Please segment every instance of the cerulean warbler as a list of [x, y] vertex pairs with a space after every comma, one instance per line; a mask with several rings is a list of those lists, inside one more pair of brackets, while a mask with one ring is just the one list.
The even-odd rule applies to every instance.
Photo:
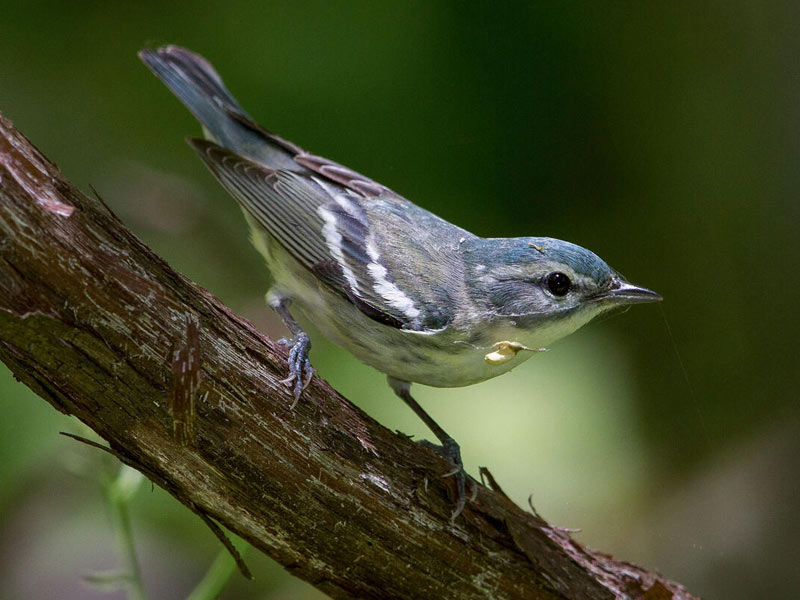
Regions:
[[206, 139], [187, 140], [226, 190], [239, 202], [252, 232], [252, 242], [265, 259], [275, 281], [266, 297], [291, 332], [288, 383], [294, 387], [295, 403], [314, 372], [308, 359], [310, 341], [297, 321], [314, 323], [325, 335], [369, 365], [387, 374], [389, 384], [439, 438], [443, 453], [452, 461], [457, 487], [456, 517], [465, 504], [465, 479], [458, 445], [413, 399], [409, 391], [412, 382], [441, 387], [466, 386], [503, 374], [556, 340], [572, 332], [605, 311], [623, 305], [661, 300], [657, 293], [628, 283], [595, 254], [574, 244], [547, 237], [483, 239], [420, 208], [384, 186], [341, 165], [310, 153], [260, 127], [239, 105], [210, 64], [202, 57], [176, 45], [140, 52], [140, 57], [201, 122]]

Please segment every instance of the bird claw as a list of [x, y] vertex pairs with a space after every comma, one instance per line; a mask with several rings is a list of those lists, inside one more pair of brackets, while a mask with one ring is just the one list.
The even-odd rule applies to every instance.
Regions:
[[418, 442], [423, 445], [430, 448], [447, 459], [452, 464], [452, 469], [445, 473], [440, 477], [444, 478], [453, 477], [456, 485], [455, 500], [455, 508], [451, 515], [450, 520], [452, 524], [465, 507], [468, 500], [473, 500], [477, 495], [477, 486], [470, 479], [470, 493], [467, 495], [467, 488], [468, 476], [464, 470], [461, 458], [459, 445], [452, 439], [440, 446], [425, 440]]
[[449, 521], [454, 524], [456, 518], [458, 517], [465, 507], [468, 498], [466, 491], [466, 481], [467, 477], [463, 468], [453, 475], [456, 482], [456, 504]]
[[279, 382], [294, 388], [293, 389], [294, 400], [290, 408], [295, 407], [304, 389], [309, 385], [314, 374], [314, 369], [310, 362], [308, 355], [310, 348], [310, 340], [305, 333], [300, 333], [292, 340], [282, 339], [277, 342], [284, 347], [290, 347], [288, 360], [289, 372], [289, 376]]

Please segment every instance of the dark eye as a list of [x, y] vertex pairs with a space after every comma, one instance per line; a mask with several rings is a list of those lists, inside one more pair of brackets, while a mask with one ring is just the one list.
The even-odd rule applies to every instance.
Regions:
[[547, 287], [552, 294], [556, 296], [563, 296], [567, 294], [571, 286], [571, 282], [569, 278], [566, 274], [559, 272], [553, 272], [547, 276]]

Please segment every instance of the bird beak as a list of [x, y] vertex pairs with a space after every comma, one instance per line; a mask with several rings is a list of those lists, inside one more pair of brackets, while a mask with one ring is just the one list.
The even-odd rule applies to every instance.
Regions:
[[592, 298], [593, 301], [600, 301], [609, 300], [617, 304], [629, 304], [653, 302], [660, 301], [663, 299], [661, 295], [651, 290], [633, 285], [619, 278], [614, 278], [610, 289]]

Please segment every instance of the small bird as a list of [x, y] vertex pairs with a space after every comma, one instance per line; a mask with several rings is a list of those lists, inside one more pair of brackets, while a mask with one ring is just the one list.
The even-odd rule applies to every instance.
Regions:
[[391, 388], [416, 413], [442, 444], [435, 448], [451, 462], [456, 487], [454, 520], [466, 504], [466, 479], [457, 442], [429, 416], [409, 393], [412, 382], [437, 387], [462, 387], [501, 375], [609, 309], [631, 304], [662, 300], [658, 293], [631, 284], [590, 251], [572, 243], [546, 237], [482, 238], [451, 224], [378, 183], [339, 164], [310, 153], [261, 127], [240, 107], [210, 63], [198, 54], [174, 45], [140, 51], [140, 58], [201, 122], [205, 137], [186, 140], [222, 185], [239, 202], [251, 230], [252, 243], [264, 258], [274, 280], [266, 298], [290, 331], [287, 384], [293, 388], [294, 406], [315, 372], [309, 360], [310, 340], [298, 321], [315, 325], [322, 333], [367, 364], [386, 374]]

